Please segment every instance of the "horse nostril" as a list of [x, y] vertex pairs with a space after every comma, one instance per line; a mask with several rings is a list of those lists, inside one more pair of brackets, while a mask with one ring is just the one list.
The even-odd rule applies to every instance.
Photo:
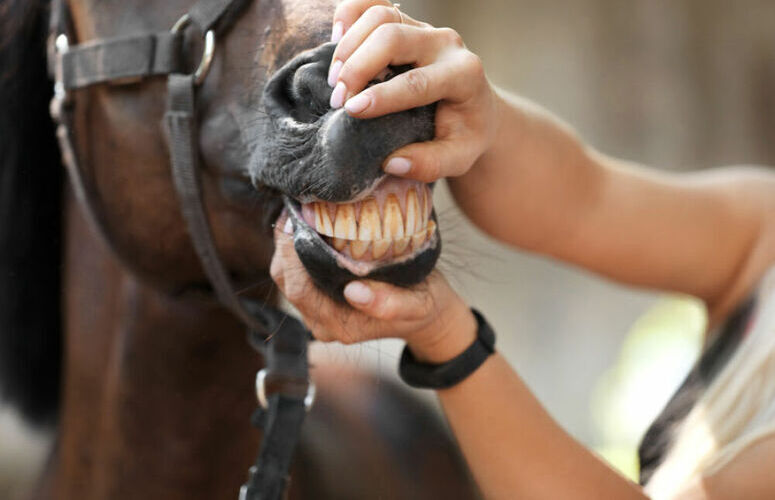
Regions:
[[284, 115], [292, 117], [295, 121], [303, 123], [313, 123], [329, 111], [329, 101], [332, 90], [327, 83], [328, 68], [335, 48], [335, 44], [329, 43], [312, 50], [308, 51], [284, 67], [273, 76], [268, 83], [265, 94], [267, 100], [265, 104], [268, 112], [278, 118]]
[[327, 83], [327, 66], [317, 62], [304, 65], [294, 73], [289, 89], [296, 110], [295, 119], [304, 122], [311, 122], [323, 115], [329, 110], [329, 102], [332, 90]]
[[[339, 202], [353, 199], [373, 185], [384, 174], [381, 165], [390, 153], [410, 143], [432, 140], [434, 133], [435, 104], [369, 119], [357, 119], [340, 110], [332, 110], [329, 105], [332, 90], [327, 81], [328, 72], [335, 45], [330, 43], [300, 54], [271, 77], [264, 90], [263, 103], [269, 120], [265, 122], [269, 128], [265, 134], [273, 139], [257, 145], [253, 158], [261, 158], [252, 167], [256, 178], [265, 184], [297, 197]], [[406, 67], [391, 68], [382, 72], [372, 83], [385, 80], [407, 69]]]

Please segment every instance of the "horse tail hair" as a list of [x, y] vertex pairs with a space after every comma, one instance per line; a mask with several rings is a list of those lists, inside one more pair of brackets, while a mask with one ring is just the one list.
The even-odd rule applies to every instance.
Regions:
[[53, 87], [47, 73], [46, 46], [49, 0], [4, 0], [0, 5], [0, 400], [16, 408], [28, 423], [37, 426], [51, 426], [56, 423], [58, 413], [62, 359], [61, 316], [62, 190], [63, 175], [52, 122], [47, 111]]

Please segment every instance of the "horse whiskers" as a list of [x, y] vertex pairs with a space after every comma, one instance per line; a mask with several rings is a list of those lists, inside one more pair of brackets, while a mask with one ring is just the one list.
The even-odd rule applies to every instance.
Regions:
[[239, 289], [234, 292], [238, 295], [242, 295], [257, 288], [270, 282], [272, 282], [271, 278], [263, 278], [263, 279], [250, 283]]

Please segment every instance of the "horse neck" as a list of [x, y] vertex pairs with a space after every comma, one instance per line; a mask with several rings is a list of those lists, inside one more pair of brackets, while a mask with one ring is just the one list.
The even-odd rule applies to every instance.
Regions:
[[141, 283], [127, 273], [89, 230], [73, 201], [68, 202], [64, 279], [65, 341], [65, 382], [54, 486], [57, 498], [121, 498], [130, 492], [134, 497], [193, 498], [216, 498], [244, 480], [245, 467], [255, 456], [260, 435], [250, 427], [249, 416], [256, 406], [251, 383], [262, 361], [246, 343], [244, 328], [221, 307], [200, 301], [173, 298]]

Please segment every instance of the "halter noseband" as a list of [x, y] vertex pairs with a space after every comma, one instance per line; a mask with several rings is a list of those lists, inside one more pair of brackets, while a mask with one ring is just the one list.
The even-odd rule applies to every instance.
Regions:
[[[84, 178], [74, 144], [74, 100], [70, 91], [104, 83], [120, 84], [133, 83], [148, 77], [168, 76], [168, 100], [164, 121], [168, 134], [172, 174], [182, 213], [199, 260], [219, 300], [248, 327], [250, 343], [264, 354], [267, 367], [256, 375], [256, 391], [261, 407], [258, 414], [264, 433], [256, 465], [251, 467], [248, 481], [240, 490], [240, 500], [280, 500], [287, 487], [289, 469], [304, 418], [314, 398], [314, 386], [309, 380], [307, 345], [310, 335], [299, 321], [267, 305], [241, 298], [236, 293], [226, 268], [217, 253], [202, 194], [198, 165], [199, 157], [195, 100], [197, 87], [206, 79], [215, 53], [216, 36], [223, 35], [251, 0], [199, 0], [168, 31], [94, 40], [76, 45], [70, 44], [71, 22], [65, 0], [52, 0], [48, 52], [50, 73], [55, 82], [50, 114], [56, 122], [61, 154], [76, 196], [93, 228], [112, 249], [101, 212], [95, 208], [96, 190]], [[184, 30], [195, 25], [204, 35], [204, 51], [198, 67], [193, 73], [186, 73], [183, 54]], [[266, 382], [269, 377], [276, 382], [277, 390], [267, 397]]]

